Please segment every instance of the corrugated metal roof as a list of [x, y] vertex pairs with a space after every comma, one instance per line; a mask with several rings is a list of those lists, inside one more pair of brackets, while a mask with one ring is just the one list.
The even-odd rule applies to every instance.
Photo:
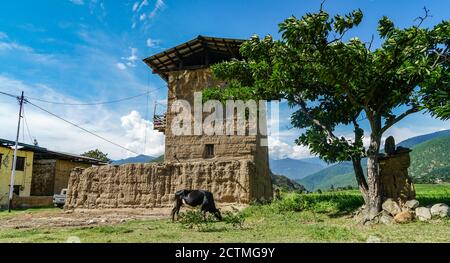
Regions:
[[[33, 145], [18, 142], [18, 146], [23, 147], [19, 149], [21, 150], [30, 151], [35, 153], [35, 154], [43, 159], [48, 159], [52, 158], [59, 159], [71, 160], [79, 162], [84, 162], [96, 164], [106, 164], [101, 161], [97, 159], [78, 155], [74, 154], [52, 151], [45, 148]], [[15, 146], [15, 141], [12, 141], [0, 138], [0, 146], [9, 147]]]
[[[153, 70], [153, 73], [158, 74], [164, 79], [167, 80], [167, 72], [179, 70], [206, 67], [212, 63], [219, 62], [215, 60], [237, 58], [240, 58], [239, 50], [240, 46], [246, 40], [237, 39], [202, 36], [201, 35], [196, 38], [187, 42], [142, 60]], [[194, 56], [206, 56], [210, 53], [214, 53], [216, 59], [209, 61], [205, 61], [196, 65], [184, 65], [188, 59]]]

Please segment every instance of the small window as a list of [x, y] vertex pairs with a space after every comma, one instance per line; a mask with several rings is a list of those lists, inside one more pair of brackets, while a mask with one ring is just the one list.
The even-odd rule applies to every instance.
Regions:
[[17, 195], [18, 197], [20, 195], [20, 191], [21, 187], [20, 185], [14, 185], [13, 189], [13, 193]]
[[213, 158], [214, 156], [214, 145], [212, 144], [207, 144], [205, 150], [205, 157], [208, 158]]
[[16, 164], [16, 171], [24, 171], [25, 169], [25, 157], [17, 157]]

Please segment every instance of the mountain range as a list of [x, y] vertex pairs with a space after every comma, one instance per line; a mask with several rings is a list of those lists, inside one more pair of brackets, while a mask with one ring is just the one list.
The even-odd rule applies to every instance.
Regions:
[[270, 168], [274, 174], [287, 176], [288, 178], [296, 180], [297, 179], [301, 179], [307, 176], [315, 173], [327, 167], [326, 163], [318, 158], [314, 158], [304, 159], [299, 160], [286, 158], [287, 159], [278, 159], [280, 160], [270, 159], [269, 162]]
[[[445, 130], [437, 132], [410, 138], [397, 144], [397, 146], [407, 147], [412, 149], [411, 156], [411, 164], [409, 172], [415, 183], [432, 183], [450, 180], [450, 130]], [[351, 162], [343, 162], [338, 164], [333, 165], [299, 180], [296, 181], [305, 186], [308, 190], [313, 191], [319, 189], [324, 190], [332, 187], [341, 187], [351, 185], [356, 187], [356, 182]], [[366, 168], [366, 159], [363, 159], [362, 162], [364, 171]]]
[[144, 155], [138, 155], [138, 156], [126, 158], [126, 159], [117, 160], [112, 162], [113, 165], [119, 165], [131, 163], [148, 163], [158, 158], [159, 157], [155, 157]]
[[[430, 183], [450, 180], [450, 130], [445, 130], [424, 135], [413, 137], [398, 143], [397, 146], [412, 148], [410, 173], [415, 182], [424, 183]], [[327, 189], [331, 187], [341, 187], [350, 185], [356, 186], [352, 165], [350, 162], [346, 162], [330, 165], [316, 157], [316, 158], [301, 159], [299, 160], [287, 158], [278, 160], [274, 159], [269, 159], [270, 168], [274, 175], [278, 175], [287, 177], [284, 181], [288, 178], [295, 181], [300, 184], [304, 185], [308, 190]], [[118, 165], [129, 163], [137, 163], [160, 162], [164, 160], [164, 156], [155, 157], [144, 155], [140, 155], [135, 157], [114, 161], [113, 164]], [[362, 159], [363, 169], [366, 169], [366, 160]]]

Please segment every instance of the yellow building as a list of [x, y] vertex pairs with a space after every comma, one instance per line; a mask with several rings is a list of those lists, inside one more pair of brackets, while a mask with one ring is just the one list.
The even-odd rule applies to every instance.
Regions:
[[[14, 192], [16, 195], [25, 197], [30, 196], [33, 168], [33, 164], [34, 152], [27, 150], [18, 150], [17, 154], [17, 158], [16, 171], [14, 185]], [[9, 189], [11, 173], [13, 165], [13, 159], [14, 149], [9, 147], [5, 147], [0, 145], [0, 206], [4, 206], [8, 204], [9, 194]]]
[[[67, 188], [71, 171], [77, 167], [86, 168], [95, 165], [104, 165], [100, 160], [77, 155], [53, 151], [37, 146], [19, 143], [19, 149], [17, 153], [17, 161], [14, 188], [13, 207], [28, 207], [47, 206], [52, 205], [52, 195], [60, 193], [62, 189]], [[0, 208], [7, 206], [9, 199], [9, 189], [13, 160], [15, 142], [7, 140], [0, 139]]]

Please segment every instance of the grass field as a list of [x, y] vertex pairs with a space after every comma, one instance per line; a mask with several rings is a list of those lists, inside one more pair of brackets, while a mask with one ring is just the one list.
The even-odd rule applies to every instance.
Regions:
[[[360, 226], [348, 214], [362, 204], [362, 199], [357, 190], [347, 191], [306, 195], [286, 194], [282, 200], [265, 205], [252, 205], [241, 212], [245, 220], [242, 227], [236, 226], [222, 222], [216, 222], [203, 225], [199, 228], [189, 228], [179, 223], [171, 223], [168, 219], [133, 221], [115, 225], [65, 228], [11, 229], [0, 229], [0, 242], [66, 242], [69, 237], [75, 236], [83, 242], [230, 242], [367, 242], [367, 240], [378, 240], [382, 242], [450, 242], [450, 219], [433, 219], [430, 223], [414, 222], [402, 225], [392, 225]], [[422, 206], [441, 202], [450, 204], [450, 185], [416, 185], [417, 197]], [[0, 212], [0, 219], [11, 216], [4, 212]], [[41, 213], [39, 209], [26, 211], [26, 212]], [[45, 209], [47, 213], [54, 210]], [[16, 215], [24, 211], [18, 211]]]

